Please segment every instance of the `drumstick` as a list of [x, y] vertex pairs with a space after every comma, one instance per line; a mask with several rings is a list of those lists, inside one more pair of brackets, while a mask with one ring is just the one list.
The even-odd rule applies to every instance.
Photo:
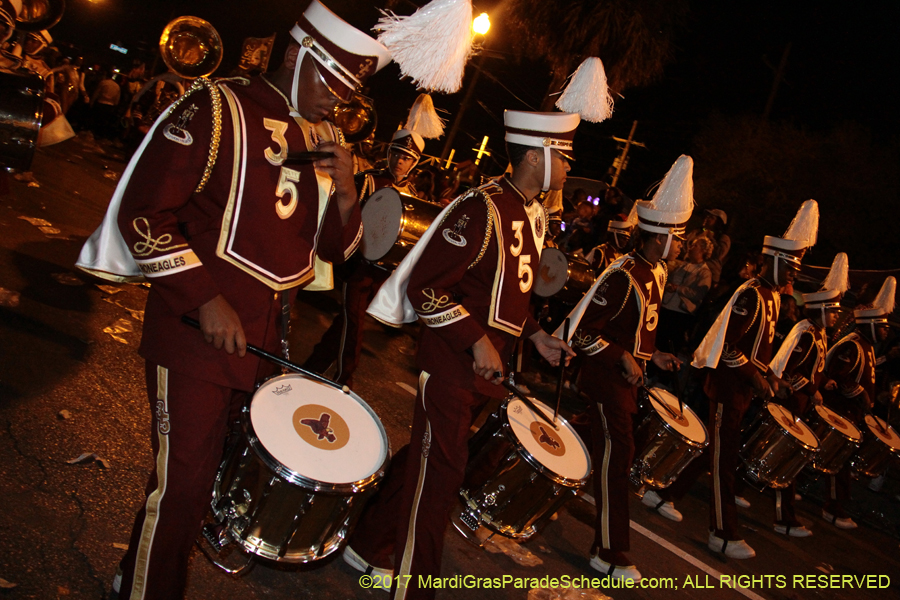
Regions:
[[515, 386], [504, 379], [502, 385], [521, 400], [531, 411], [535, 413], [546, 422], [555, 429], [558, 430], [558, 426], [545, 414], [528, 398], [518, 390]]
[[[560, 350], [560, 370], [557, 388], [556, 406], [553, 417], [553, 422], [556, 423], [561, 401], [562, 392], [563, 390], [566, 370], [565, 359], [566, 355], [565, 351], [562, 347]], [[569, 336], [570, 319], [567, 317], [564, 322], [563, 337], [564, 342], [568, 340]]]
[[[248, 351], [277, 365], [295, 372], [299, 373], [317, 381], [330, 385], [339, 389], [343, 389], [345, 387], [318, 374], [305, 369], [298, 365], [252, 345], [247, 343]], [[182, 316], [181, 321], [185, 324], [200, 330], [200, 323], [195, 319], [186, 316]]]
[[[665, 402], [658, 397], [648, 388], [644, 386], [640, 386], [643, 391], [651, 398], [655, 399], [669, 414], [673, 419], [677, 419], [680, 415], [675, 414], [672, 408], [670, 408], [667, 402]], [[681, 403], [680, 398], [678, 403]], [[681, 415], [683, 418], [683, 411]]]

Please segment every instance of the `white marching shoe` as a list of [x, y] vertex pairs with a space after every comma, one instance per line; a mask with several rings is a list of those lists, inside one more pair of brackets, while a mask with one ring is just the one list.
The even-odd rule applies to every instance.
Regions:
[[342, 554], [343, 561], [353, 568], [358, 571], [372, 576], [372, 587], [384, 590], [390, 592], [391, 584], [393, 577], [393, 569], [380, 568], [372, 566], [359, 555], [348, 545], [345, 548]]
[[682, 514], [674, 507], [674, 503], [663, 500], [655, 490], [646, 490], [642, 497], [642, 503], [646, 506], [653, 508], [661, 515], [675, 522], [681, 522], [683, 518]]
[[735, 503], [738, 507], [746, 509], [746, 508], [750, 508], [751, 505], [750, 502], [743, 497], [739, 496], [735, 496]]
[[753, 558], [757, 555], [745, 540], [725, 540], [715, 535], [715, 532], [710, 532], [708, 546], [712, 551], [725, 554], [728, 558], [741, 559]]
[[793, 537], [803, 538], [812, 536], [813, 532], [805, 526], [799, 525], [796, 526], [780, 524], [774, 524], [774, 532]]
[[823, 519], [841, 529], [847, 530], [856, 528], [859, 526], [850, 517], [840, 518], [830, 513], [823, 509], [822, 514]]
[[620, 579], [628, 579], [636, 581], [640, 581], [641, 575], [637, 568], [633, 565], [613, 565], [603, 560], [597, 555], [592, 555], [590, 562], [590, 566], [594, 569], [606, 575]]

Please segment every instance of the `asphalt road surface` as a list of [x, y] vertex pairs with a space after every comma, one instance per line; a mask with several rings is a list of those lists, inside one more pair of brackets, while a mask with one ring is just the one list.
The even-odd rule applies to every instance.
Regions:
[[[143, 389], [143, 364], [136, 351], [141, 332], [146, 286], [104, 283], [78, 271], [73, 264], [83, 242], [100, 221], [125, 162], [120, 150], [77, 138], [39, 152], [34, 162], [34, 183], [11, 180], [9, 194], [0, 198], [0, 559], [0, 598], [104, 598], [124, 548], [151, 464], [148, 410]], [[644, 598], [753, 599], [806, 598], [896, 598], [900, 577], [898, 553], [898, 470], [896, 466], [880, 493], [869, 490], [865, 478], [854, 483], [852, 511], [862, 526], [851, 533], [837, 530], [820, 519], [824, 483], [816, 482], [806, 488], [797, 510], [816, 535], [807, 539], [787, 538], [772, 532], [773, 502], [770, 494], [748, 491], [751, 508], [739, 510], [744, 534], [759, 556], [748, 561], [728, 560], [707, 550], [707, 487], [703, 480], [678, 507], [686, 515], [683, 523], [670, 522], [632, 498], [631, 557], [645, 576], [645, 588], [609, 588], [568, 598]], [[528, 591], [535, 585], [566, 584], [566, 579], [599, 576], [587, 566], [594, 514], [589, 485], [584, 496], [569, 501], [549, 524], [525, 545], [489, 541], [484, 550], [467, 542], [453, 530], [448, 530], [443, 566], [447, 586], [437, 598], [552, 598], [548, 592]], [[387, 598], [386, 593], [361, 587], [360, 576], [335, 555], [298, 568], [261, 563], [240, 579], [227, 575], [198, 552], [193, 558], [187, 599], [231, 598]], [[379, 414], [395, 450], [407, 443], [417, 376], [413, 366], [415, 328], [390, 329], [369, 321], [355, 390]], [[336, 293], [303, 293], [293, 312], [292, 358], [304, 360], [337, 310]], [[549, 402], [554, 385], [527, 378], [534, 393]], [[576, 396], [565, 397], [564, 415], [579, 407]]]

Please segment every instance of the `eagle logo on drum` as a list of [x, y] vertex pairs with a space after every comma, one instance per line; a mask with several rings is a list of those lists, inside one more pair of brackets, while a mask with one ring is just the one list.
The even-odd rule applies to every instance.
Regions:
[[316, 434], [318, 440], [326, 440], [330, 443], [334, 443], [336, 440], [333, 429], [329, 427], [331, 415], [327, 413], [322, 413], [318, 419], [304, 419], [300, 420], [300, 423], [311, 428], [314, 434]]
[[297, 408], [294, 412], [292, 419], [293, 428], [301, 439], [308, 444], [322, 450], [334, 451], [343, 448], [351, 438], [350, 429], [346, 421], [331, 407], [315, 404], [307, 404]]
[[560, 444], [550, 436], [542, 426], [539, 426], [539, 430], [541, 431], [541, 435], [538, 440], [539, 444], [546, 445], [554, 449], [559, 448]]
[[462, 236], [462, 231], [467, 226], [469, 219], [468, 215], [463, 215], [454, 226], [452, 230], [448, 228], [443, 230], [442, 235], [448, 242], [456, 246], [461, 247], [466, 246], [467, 242], [466, 238]]
[[538, 444], [541, 450], [555, 457], [563, 456], [566, 452], [566, 448], [562, 438], [552, 428], [548, 427], [541, 422], [533, 421], [529, 427], [530, 432], [533, 438]]

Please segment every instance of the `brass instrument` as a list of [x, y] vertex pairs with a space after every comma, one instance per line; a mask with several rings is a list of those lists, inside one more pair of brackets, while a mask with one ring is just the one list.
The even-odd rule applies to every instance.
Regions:
[[377, 115], [373, 101], [368, 97], [355, 93], [348, 102], [338, 104], [333, 111], [332, 122], [341, 129], [347, 142], [354, 143], [364, 140], [377, 128]]
[[209, 76], [217, 69], [222, 59], [223, 52], [222, 41], [217, 31], [209, 22], [194, 16], [181, 16], [168, 23], [160, 37], [159, 48], [163, 60], [170, 70], [187, 79], [192, 79]]
[[29, 32], [37, 32], [51, 28], [61, 19], [65, 9], [65, 0], [22, 0], [22, 9], [16, 21], [16, 26], [17, 30]]

